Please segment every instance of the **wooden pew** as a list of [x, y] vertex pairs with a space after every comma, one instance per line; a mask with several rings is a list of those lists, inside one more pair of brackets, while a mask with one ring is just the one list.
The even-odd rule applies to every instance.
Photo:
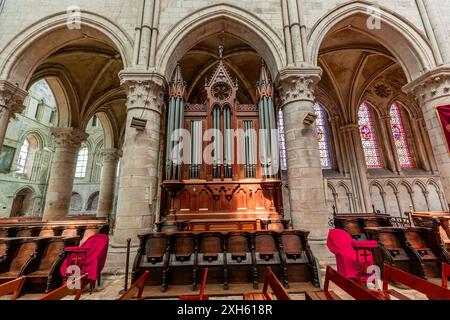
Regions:
[[423, 276], [423, 269], [421, 263], [420, 257], [407, 240], [403, 228], [385, 227], [375, 227], [371, 228], [364, 228], [370, 240], [376, 240], [379, 244], [379, 249], [375, 249], [375, 258], [376, 264], [381, 265], [386, 263], [399, 268], [407, 272], [415, 274], [419, 276]]
[[286, 266], [286, 270], [287, 274], [284, 276], [291, 282], [306, 282], [315, 279], [315, 274], [319, 272], [319, 270], [315, 270], [316, 265], [312, 259], [312, 253], [308, 244], [307, 243], [307, 239], [309, 232], [298, 230], [286, 230], [280, 234], [281, 246], [280, 255], [283, 262]]
[[420, 257], [420, 260], [423, 271], [423, 275], [427, 278], [439, 278], [441, 275], [441, 266], [442, 262], [446, 263], [450, 263], [450, 258], [441, 241], [436, 229], [432, 228], [410, 227], [403, 229], [407, 240]]
[[286, 266], [281, 259], [279, 249], [279, 242], [278, 233], [271, 231], [260, 231], [260, 232], [253, 234], [254, 240], [254, 257], [256, 262], [257, 276], [257, 282], [264, 282], [265, 278], [266, 268], [270, 266], [274, 273], [278, 275], [282, 279], [285, 286], [288, 287], [287, 271], [285, 270]]
[[381, 297], [353, 281], [348, 279], [335, 270], [329, 265], [326, 270], [326, 274], [325, 279], [324, 288], [323, 292], [306, 292], [305, 295], [306, 300], [342, 300], [335, 292], [329, 290], [329, 286], [330, 282], [335, 284], [344, 291], [351, 296], [356, 300], [380, 300]]
[[[178, 232], [173, 235], [171, 240], [169, 267], [168, 278], [174, 283], [187, 285], [188, 284], [192, 284], [194, 290], [197, 289], [196, 269], [196, 256], [197, 240], [195, 234], [188, 232]], [[162, 287], [164, 291], [166, 288]]]
[[48, 292], [61, 284], [62, 280], [59, 269], [65, 257], [64, 250], [65, 247], [77, 245], [79, 237], [70, 237], [72, 238], [62, 237], [53, 237], [39, 238], [35, 241], [39, 241], [37, 257], [32, 262], [28, 264], [23, 273], [29, 279], [27, 287], [38, 292]]
[[39, 242], [35, 240], [38, 238], [18, 238], [10, 240], [9, 245], [8, 254], [6, 258], [0, 262], [0, 284], [10, 281], [22, 276], [28, 265], [36, 259], [38, 251]]
[[153, 285], [161, 285], [164, 291], [167, 287], [167, 273], [169, 265], [170, 250], [169, 245], [169, 237], [166, 233], [155, 233], [138, 235], [140, 242], [137, 254], [135, 258], [132, 275], [132, 281], [137, 282], [140, 277], [144, 274], [145, 270], [151, 271], [146, 280], [146, 284]]
[[[83, 290], [86, 284], [86, 279], [87, 275], [84, 275], [79, 278], [71, 281], [66, 282], [60, 287], [46, 294], [37, 300], [61, 300], [66, 297], [73, 294], [75, 295], [74, 300], [79, 300], [81, 296]], [[75, 287], [78, 281], [80, 282], [77, 288]]]
[[226, 257], [228, 280], [232, 283], [252, 283], [256, 289], [258, 284], [254, 282], [255, 278], [253, 275], [256, 274], [256, 265], [252, 255], [252, 243], [250, 233], [243, 231], [238, 231], [234, 232], [229, 232], [225, 238], [226, 240]]
[[450, 265], [445, 263], [442, 263], [442, 287], [446, 289], [448, 289], [448, 279], [450, 276]]
[[228, 289], [228, 279], [226, 259], [224, 252], [224, 238], [222, 234], [217, 232], [202, 232], [198, 237], [198, 250], [196, 260], [196, 272], [197, 274], [206, 269], [210, 270], [208, 279], [209, 283], [223, 283], [224, 289]]
[[150, 274], [150, 272], [149, 271], [145, 271], [143, 275], [124, 293], [116, 300], [143, 300], [143, 299], [142, 295], [145, 287], [145, 284]]
[[11, 299], [9, 300], [16, 300], [19, 296], [23, 286], [26, 280], [26, 277], [21, 277], [16, 279], [0, 285], [0, 297], [7, 295], [11, 295]]
[[383, 281], [383, 292], [388, 292], [389, 281], [395, 281], [410, 288], [420, 292], [424, 294], [431, 300], [450, 300], [450, 290], [441, 287], [437, 285], [418, 277], [411, 274], [407, 273], [402, 270], [395, 268], [387, 264], [384, 264]]
[[[290, 296], [286, 291], [281, 283], [272, 271], [270, 267], [267, 267], [264, 282], [263, 289], [261, 293], [243, 293], [243, 300], [291, 300]], [[269, 288], [272, 290], [273, 294], [269, 292]]]
[[207, 280], [208, 270], [208, 268], [204, 268], [203, 276], [200, 290], [199, 295], [183, 295], [179, 296], [179, 300], [209, 300], [209, 297], [206, 295], [204, 295], [205, 288]]

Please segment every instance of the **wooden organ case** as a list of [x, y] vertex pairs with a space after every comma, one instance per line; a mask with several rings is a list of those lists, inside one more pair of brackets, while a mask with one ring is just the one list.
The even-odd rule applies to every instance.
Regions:
[[[166, 155], [165, 178], [162, 184], [168, 200], [167, 206], [162, 206], [162, 230], [217, 231], [273, 229], [271, 230], [283, 230], [283, 211], [282, 206], [278, 140], [272, 83], [269, 79], [266, 67], [262, 64], [260, 79], [257, 84], [258, 104], [240, 104], [237, 98], [238, 85], [237, 80], [233, 80], [224, 63], [220, 49], [220, 60], [211, 78], [206, 80], [204, 87], [206, 94], [206, 101], [202, 104], [185, 103], [186, 86], [182, 78], [179, 64], [169, 87], [168, 130], [166, 142]], [[181, 138], [182, 132], [189, 133]]]

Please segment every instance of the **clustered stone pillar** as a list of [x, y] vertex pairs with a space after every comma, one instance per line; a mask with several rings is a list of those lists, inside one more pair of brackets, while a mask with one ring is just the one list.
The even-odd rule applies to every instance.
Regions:
[[[161, 116], [164, 105], [163, 77], [155, 74], [121, 73], [121, 82], [127, 92], [127, 118], [122, 160], [116, 221], [112, 243], [113, 247], [121, 248], [125, 246], [127, 238], [131, 238], [134, 246], [138, 241], [138, 234], [151, 231], [153, 220], [155, 215], [158, 174], [160, 151], [160, 140]], [[135, 129], [133, 120], [146, 120], [145, 127]]]
[[317, 257], [321, 260], [328, 256], [326, 252], [325, 243], [328, 227], [325, 193], [315, 123], [314, 103], [315, 99], [313, 90], [320, 78], [320, 70], [314, 68], [310, 69], [286, 69], [281, 71], [278, 77], [279, 89], [281, 98], [284, 118], [288, 173], [288, 183], [290, 198], [290, 206], [292, 223], [294, 228], [307, 230], [311, 231], [309, 238], [311, 246]]
[[442, 67], [423, 75], [404, 87], [404, 91], [415, 93], [419, 104], [423, 112], [425, 123], [427, 128], [437, 165], [447, 200], [450, 199], [450, 162], [449, 149], [444, 134], [443, 130], [450, 130], [442, 127], [436, 111], [436, 107], [441, 106], [450, 105], [450, 68]]
[[360, 129], [359, 124], [353, 123], [341, 127], [343, 134], [344, 140], [348, 149], [346, 154], [348, 158], [347, 161], [349, 164], [349, 171], [351, 179], [352, 187], [356, 196], [356, 209], [360, 212], [372, 212], [372, 205], [367, 177], [367, 169], [365, 161], [364, 152], [360, 138]]
[[97, 217], [110, 217], [112, 212], [114, 200], [116, 180], [116, 177], [118, 161], [120, 157], [120, 153], [118, 149], [113, 148], [111, 149], [105, 149], [101, 151], [102, 160], [102, 164], [100, 186], [99, 200], [97, 210]]
[[65, 128], [51, 128], [52, 134], [55, 138], [56, 145], [52, 163], [45, 205], [44, 209], [43, 220], [52, 220], [65, 217], [69, 211], [73, 187], [73, 183], [75, 172], [78, 153], [81, 143], [87, 139], [88, 134], [78, 128], [70, 127]]
[[28, 93], [6, 81], [0, 81], [0, 151], [2, 149], [9, 121], [12, 118], [14, 118], [16, 113], [21, 113], [25, 108], [23, 102]]

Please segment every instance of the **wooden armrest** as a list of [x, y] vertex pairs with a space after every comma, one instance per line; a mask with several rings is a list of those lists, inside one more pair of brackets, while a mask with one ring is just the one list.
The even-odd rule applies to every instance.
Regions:
[[87, 249], [83, 248], [70, 247], [66, 247], [64, 250], [65, 252], [74, 253], [86, 253], [87, 251]]

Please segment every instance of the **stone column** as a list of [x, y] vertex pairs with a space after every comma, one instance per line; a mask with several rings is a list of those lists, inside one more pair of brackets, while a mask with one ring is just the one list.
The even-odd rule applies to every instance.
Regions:
[[15, 117], [15, 114], [23, 112], [25, 108], [23, 104], [25, 98], [28, 94], [27, 92], [10, 83], [6, 81], [0, 81], [0, 151], [2, 149], [8, 125], [10, 119]]
[[[159, 188], [157, 183], [159, 171], [160, 144], [161, 116], [164, 106], [164, 92], [163, 88], [164, 78], [158, 74], [122, 72], [120, 76], [121, 82], [127, 93], [127, 117], [121, 164], [121, 170], [118, 202], [114, 235], [112, 241], [112, 247], [125, 248], [127, 238], [131, 238], [133, 246], [138, 244], [138, 234], [151, 231], [155, 215], [157, 189]], [[132, 122], [134, 118], [146, 121], [145, 125], [137, 129]]]
[[426, 137], [422, 137], [420, 126], [423, 120], [421, 116], [419, 117], [413, 117], [410, 122], [411, 124], [411, 129], [417, 153], [416, 157], [417, 157], [420, 166], [429, 173], [433, 175], [433, 171], [431, 165], [432, 152], [430, 148], [429, 152], [426, 148]]
[[384, 146], [385, 156], [387, 162], [386, 164], [389, 170], [396, 174], [400, 174], [401, 170], [398, 155], [396, 151], [395, 143], [392, 138], [391, 127], [391, 118], [389, 114], [381, 115], [380, 122], [380, 128], [382, 140], [381, 142]]
[[358, 124], [351, 124], [341, 127], [344, 136], [344, 140], [348, 148], [347, 153], [348, 158], [347, 158], [350, 174], [353, 192], [356, 198], [356, 206], [355, 210], [361, 212], [372, 212], [372, 203], [370, 195], [370, 189], [367, 177], [367, 168], [364, 155], [364, 151], [362, 146], [360, 134], [360, 128]]
[[447, 201], [450, 199], [450, 162], [449, 149], [443, 131], [446, 128], [442, 128], [436, 111], [436, 107], [446, 105], [450, 105], [450, 68], [446, 67], [442, 67], [429, 72], [406, 85], [403, 90], [409, 93], [414, 93], [422, 110], [426, 126], [431, 143], [434, 155], [443, 185]]
[[310, 231], [309, 241], [318, 258], [322, 260], [330, 255], [326, 251], [325, 242], [328, 231], [326, 200], [315, 124], [314, 101], [314, 88], [320, 78], [321, 71], [317, 68], [304, 69], [294, 68], [281, 70], [278, 76], [278, 82], [284, 117], [288, 172], [288, 181], [290, 197], [290, 210], [293, 227], [297, 229], [305, 229]]
[[113, 148], [111, 149], [105, 149], [101, 151], [102, 163], [101, 173], [100, 186], [99, 200], [97, 210], [97, 217], [110, 217], [112, 212], [114, 200], [117, 168], [118, 162], [120, 157], [120, 153], [118, 149]]
[[81, 143], [87, 139], [88, 134], [78, 128], [68, 127], [66, 128], [52, 128], [51, 131], [55, 139], [56, 146], [51, 166], [43, 218], [45, 220], [52, 220], [65, 217], [69, 211], [76, 165], [78, 153]]

